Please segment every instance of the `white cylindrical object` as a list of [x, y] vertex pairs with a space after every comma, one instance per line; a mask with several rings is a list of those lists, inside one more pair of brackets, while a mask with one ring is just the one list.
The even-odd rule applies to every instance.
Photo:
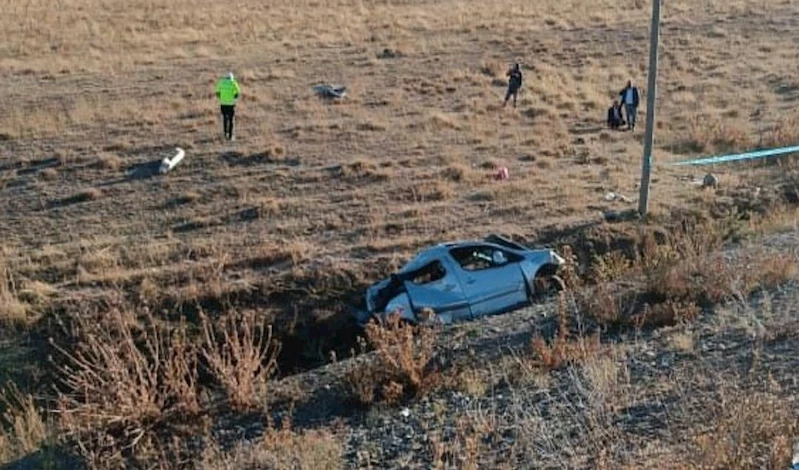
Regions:
[[162, 161], [160, 171], [162, 174], [167, 172], [173, 169], [183, 159], [185, 155], [185, 151], [181, 148], [176, 148], [177, 154], [171, 159], [165, 157]]

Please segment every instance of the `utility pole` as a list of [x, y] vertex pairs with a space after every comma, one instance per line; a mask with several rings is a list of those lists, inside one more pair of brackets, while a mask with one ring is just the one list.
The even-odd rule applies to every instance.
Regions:
[[653, 0], [651, 29], [647, 100], [647, 110], [645, 136], [639, 199], [639, 214], [643, 217], [647, 216], [652, 160], [652, 156], [654, 140], [655, 112], [658, 66], [658, 55], [661, 0]]

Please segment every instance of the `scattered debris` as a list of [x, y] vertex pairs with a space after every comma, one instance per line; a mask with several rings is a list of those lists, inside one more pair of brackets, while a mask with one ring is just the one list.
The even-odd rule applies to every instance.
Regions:
[[345, 97], [347, 92], [347, 87], [327, 84], [321, 84], [313, 87], [314, 92], [321, 98], [332, 99], [341, 99]]
[[532, 249], [498, 235], [491, 235], [480, 241], [461, 241], [439, 244], [422, 251], [396, 273], [368, 287], [364, 297], [365, 309], [354, 312], [358, 323], [363, 326], [374, 317], [379, 321], [391, 314], [398, 314], [403, 320], [416, 324], [431, 321], [447, 324], [515, 310], [532, 304], [539, 296], [562, 290], [565, 286], [557, 274], [564, 260], [551, 249]]
[[173, 169], [178, 164], [184, 159], [185, 153], [182, 148], [176, 148], [177, 154], [171, 158], [165, 157], [162, 161], [159, 169], [159, 173], [164, 174]]
[[500, 167], [495, 175], [496, 179], [501, 180], [507, 180], [509, 177], [509, 172], [507, 168], [508, 167]]
[[718, 186], [719, 182], [719, 181], [718, 177], [710, 173], [705, 175], [702, 181], [702, 186], [705, 187], [712, 187], [714, 188]]
[[386, 48], [377, 55], [378, 58], [382, 59], [397, 58], [402, 57], [402, 53], [398, 51], [388, 48]]
[[610, 202], [618, 200], [627, 203], [632, 203], [633, 201], [629, 198], [623, 195], [612, 192], [610, 192], [605, 195], [605, 200]]
[[603, 211], [602, 214], [605, 221], [610, 222], [621, 222], [635, 220], [640, 219], [640, 214], [636, 210], [632, 209], [622, 211], [608, 210]]

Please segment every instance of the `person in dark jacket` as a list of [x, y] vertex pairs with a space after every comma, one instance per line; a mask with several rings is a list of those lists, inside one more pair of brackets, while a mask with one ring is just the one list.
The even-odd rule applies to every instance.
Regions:
[[503, 107], [507, 105], [508, 100], [513, 96], [513, 105], [516, 109], [518, 92], [522, 85], [523, 79], [523, 75], [519, 63], [515, 63], [514, 65], [506, 74], [509, 78], [508, 88], [503, 105]]
[[625, 124], [623, 117], [623, 113], [621, 105], [618, 100], [614, 100], [612, 106], [608, 109], [607, 116], [607, 122], [608, 126], [612, 129], [618, 129], [620, 126]]
[[638, 88], [633, 83], [631, 79], [627, 84], [625, 88], [621, 90], [620, 94], [621, 100], [626, 112], [627, 124], [628, 129], [633, 130], [635, 129], [637, 113], [637, 109], [640, 101], [640, 96]]

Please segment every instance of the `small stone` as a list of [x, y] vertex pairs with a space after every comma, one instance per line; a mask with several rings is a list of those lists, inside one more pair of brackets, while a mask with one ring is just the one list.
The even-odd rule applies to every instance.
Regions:
[[710, 173], [704, 176], [702, 184], [705, 187], [712, 187], [714, 188], [718, 186], [719, 182], [718, 177]]

